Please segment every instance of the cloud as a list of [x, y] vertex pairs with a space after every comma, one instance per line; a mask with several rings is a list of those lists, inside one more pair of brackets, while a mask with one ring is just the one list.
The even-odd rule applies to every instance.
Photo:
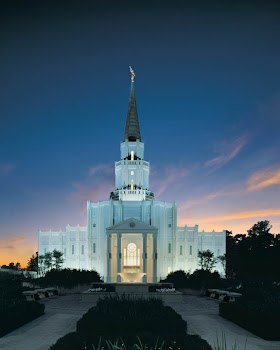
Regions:
[[6, 174], [10, 172], [16, 167], [15, 164], [11, 163], [0, 162], [0, 174]]
[[77, 182], [72, 182], [73, 191], [67, 196], [67, 200], [68, 200], [80, 208], [80, 213], [83, 217], [86, 211], [86, 204], [88, 199], [94, 202], [109, 199], [110, 192], [114, 189], [114, 172], [111, 164], [100, 164], [95, 166], [90, 167], [84, 180]]
[[218, 151], [217, 152], [222, 154], [209, 160], [204, 163], [205, 168], [206, 167], [211, 168], [214, 170], [216, 170], [220, 168], [226, 164], [231, 160], [236, 157], [244, 146], [245, 142], [244, 138], [238, 138], [230, 144], [230, 149], [227, 148], [229, 148], [227, 143], [225, 143], [221, 144]]
[[273, 185], [280, 184], [280, 167], [276, 168], [268, 168], [258, 171], [252, 175], [250, 177], [247, 182], [249, 191], [257, 190], [268, 187]]
[[89, 176], [94, 176], [98, 174], [99, 172], [99, 174], [106, 173], [104, 174], [113, 173], [113, 169], [112, 164], [106, 163], [108, 164], [101, 164], [94, 166], [90, 167], [88, 173]]
[[[207, 218], [200, 218], [196, 220], [203, 223], [208, 222], [219, 222], [224, 221], [239, 220], [251, 218], [260, 218], [274, 216], [280, 216], [280, 208], [269, 208], [265, 209], [253, 210], [248, 211], [244, 211], [232, 212], [227, 214], [216, 216], [211, 216]], [[187, 218], [181, 218], [183, 221], [189, 219]], [[191, 220], [195, 220], [197, 219], [193, 219]]]
[[16, 248], [14, 246], [10, 245], [6, 246], [0, 246], [0, 250], [3, 250], [1, 249], [6, 250], [15, 250]]
[[189, 175], [190, 171], [191, 170], [180, 167], [177, 167], [177, 168], [172, 165], [171, 165], [163, 171], [163, 175], [161, 174], [159, 180], [159, 175], [154, 175], [154, 179], [158, 178], [157, 179], [151, 187], [155, 188], [156, 195], [159, 196], [172, 184], [183, 178], [184, 178]]

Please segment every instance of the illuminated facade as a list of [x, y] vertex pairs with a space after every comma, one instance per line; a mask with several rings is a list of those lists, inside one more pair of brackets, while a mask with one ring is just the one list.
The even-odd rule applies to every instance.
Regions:
[[[132, 80], [124, 139], [120, 146], [121, 159], [115, 163], [115, 189], [110, 195], [110, 200], [94, 203], [87, 201], [87, 227], [74, 227], [66, 226], [66, 231], [55, 232], [51, 231], [44, 232], [39, 229], [38, 250], [40, 255], [56, 249], [64, 253], [64, 266], [69, 268], [88, 269], [95, 269], [107, 281], [115, 282], [132, 281], [154, 282], [166, 276], [169, 272], [181, 269], [187, 271], [193, 271], [198, 268], [198, 251], [210, 249], [217, 256], [225, 254], [226, 244], [226, 232], [198, 232], [198, 226], [190, 227], [177, 227], [177, 202], [169, 203], [155, 200], [154, 194], [149, 187], [149, 179], [150, 163], [144, 160], [144, 144], [141, 140], [134, 86], [134, 82]], [[222, 266], [219, 262], [214, 268], [223, 274]]]

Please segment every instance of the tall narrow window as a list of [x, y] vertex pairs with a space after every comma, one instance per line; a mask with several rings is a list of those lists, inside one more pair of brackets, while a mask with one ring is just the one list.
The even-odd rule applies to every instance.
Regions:
[[64, 256], [66, 256], [66, 248], [64, 248]]
[[169, 243], [168, 246], [168, 253], [171, 254], [171, 243]]
[[93, 253], [96, 253], [96, 243], [93, 243]]
[[182, 244], [180, 247], [180, 255], [182, 255]]
[[84, 255], [84, 245], [82, 245], [81, 248], [81, 254]]
[[134, 182], [131, 178], [131, 190], [134, 190]]
[[44, 254], [46, 254], [46, 248], [44, 248]]
[[74, 253], [74, 245], [72, 245], [72, 256]]
[[134, 160], [134, 151], [131, 151], [131, 160]]
[[190, 255], [192, 255], [192, 245], [190, 245]]
[[220, 254], [220, 249], [218, 247], [217, 252], [218, 257]]

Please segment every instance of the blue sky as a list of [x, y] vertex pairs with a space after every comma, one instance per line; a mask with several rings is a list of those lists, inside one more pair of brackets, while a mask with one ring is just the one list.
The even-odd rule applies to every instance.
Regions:
[[129, 64], [136, 71], [135, 88], [142, 138], [145, 143], [145, 159], [151, 161], [151, 189], [155, 191], [157, 200], [178, 201], [178, 224], [199, 225], [200, 229], [231, 230], [235, 233], [245, 233], [257, 220], [269, 219], [275, 233], [280, 232], [280, 117], [280, 65], [280, 11], [276, 3], [269, 2], [265, 4], [237, 2], [230, 5], [223, 2], [174, 2], [173, 6], [155, 2], [148, 6], [145, 2], [120, 4], [107, 2], [97, 6], [98, 2], [39, 3], [30, 1], [24, 4], [16, 3], [2, 7], [0, 35], [2, 43], [0, 73], [1, 78], [0, 95], [0, 264], [18, 260], [24, 265], [28, 257], [36, 250], [38, 229], [64, 229], [66, 224], [86, 224], [85, 205], [87, 200], [106, 200], [114, 183], [114, 161], [120, 158], [119, 145], [123, 138], [130, 85]]

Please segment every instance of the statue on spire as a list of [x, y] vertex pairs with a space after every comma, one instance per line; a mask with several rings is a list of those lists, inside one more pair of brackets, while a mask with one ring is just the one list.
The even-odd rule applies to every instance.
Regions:
[[134, 81], [135, 74], [134, 71], [130, 65], [129, 67], [131, 74], [131, 82], [135, 82]]

